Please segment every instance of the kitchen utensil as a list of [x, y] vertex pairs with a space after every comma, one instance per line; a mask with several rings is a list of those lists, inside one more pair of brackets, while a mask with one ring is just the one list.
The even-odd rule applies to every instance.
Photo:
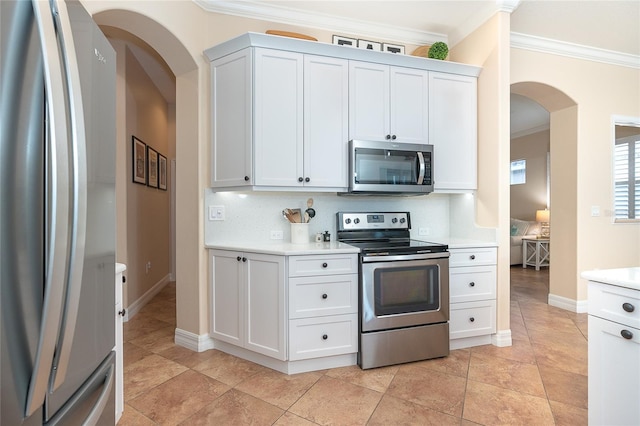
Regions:
[[288, 208], [286, 208], [283, 210], [283, 214], [287, 219], [290, 223], [296, 223], [295, 220], [294, 214], [292, 210]]
[[310, 219], [310, 217], [309, 213], [305, 211], [304, 216], [304, 223], [308, 223]]
[[312, 208], [313, 204], [313, 198], [309, 198], [307, 201], [307, 210], [304, 212], [306, 213], [310, 216], [308, 217], [311, 218], [315, 217], [316, 213], [314, 209]]
[[303, 218], [302, 214], [301, 209], [289, 209], [291, 212], [293, 220], [292, 223], [303, 223]]

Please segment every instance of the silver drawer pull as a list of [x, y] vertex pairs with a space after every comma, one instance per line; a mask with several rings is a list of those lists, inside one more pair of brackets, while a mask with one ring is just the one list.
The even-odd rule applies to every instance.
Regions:
[[634, 312], [635, 308], [633, 304], [629, 303], [623, 303], [622, 307], [624, 311], [629, 312], [629, 313]]
[[621, 336], [626, 339], [629, 340], [633, 338], [633, 333], [630, 331], [625, 329], [620, 332]]

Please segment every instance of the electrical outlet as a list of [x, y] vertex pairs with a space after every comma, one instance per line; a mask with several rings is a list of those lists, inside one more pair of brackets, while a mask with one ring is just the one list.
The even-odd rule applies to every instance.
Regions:
[[594, 217], [599, 217], [600, 215], [600, 206], [599, 206], [593, 205], [595, 206], [591, 206], [591, 216]]
[[431, 231], [429, 227], [422, 227], [420, 228], [419, 229], [419, 236], [429, 236], [431, 233]]
[[145, 273], [148, 274], [150, 269], [151, 269], [151, 263], [149, 260], [145, 265]]
[[209, 206], [209, 221], [224, 221], [225, 219], [225, 206], [215, 206], [211, 205], [213, 206]]
[[270, 234], [270, 238], [273, 240], [282, 240], [283, 238], [283, 231], [281, 230], [272, 230]]

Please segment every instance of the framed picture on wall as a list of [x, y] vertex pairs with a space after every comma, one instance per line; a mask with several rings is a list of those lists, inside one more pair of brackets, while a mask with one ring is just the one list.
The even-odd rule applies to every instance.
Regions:
[[150, 187], [158, 188], [158, 153], [151, 147], [147, 146], [147, 164], [148, 174], [147, 185]]
[[158, 185], [159, 189], [163, 190], [167, 190], [167, 161], [166, 157], [161, 154], [158, 154]]
[[146, 148], [147, 148], [146, 144], [139, 139], [132, 135], [132, 170], [133, 182], [145, 185], [146, 184], [147, 166], [147, 158], [146, 156], [147, 152]]

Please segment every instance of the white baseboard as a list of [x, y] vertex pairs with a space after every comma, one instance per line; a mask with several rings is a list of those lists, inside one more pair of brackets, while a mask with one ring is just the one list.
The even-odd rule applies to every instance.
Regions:
[[214, 342], [208, 334], [200, 335], [176, 328], [175, 333], [175, 344], [197, 352], [202, 352], [214, 348]]
[[510, 329], [506, 330], [499, 330], [496, 334], [492, 335], [492, 345], [499, 347], [505, 347], [512, 346], [512, 337], [511, 330]]
[[548, 299], [548, 303], [549, 305], [577, 313], [586, 313], [588, 310], [588, 300], [583, 300], [579, 301], [552, 294], [549, 294]]
[[171, 278], [170, 274], [168, 274], [153, 286], [139, 298], [128, 306], [127, 305], [124, 320], [126, 322], [133, 317], [157, 294], [170, 282], [171, 282]]

